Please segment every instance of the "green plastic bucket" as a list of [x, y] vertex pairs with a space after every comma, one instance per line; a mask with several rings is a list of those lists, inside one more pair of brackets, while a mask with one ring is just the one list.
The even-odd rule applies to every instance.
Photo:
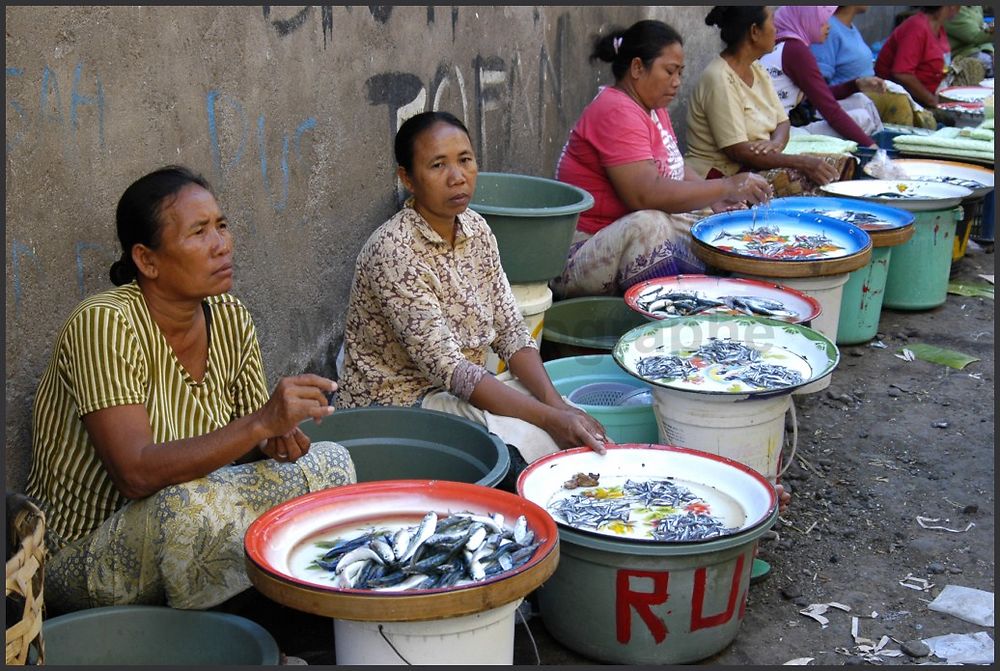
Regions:
[[[564, 358], [548, 361], [544, 365], [557, 391], [564, 396], [568, 396], [573, 392], [587, 385], [608, 384], [622, 385], [635, 389], [652, 389], [648, 385], [630, 375], [617, 365], [611, 355], [590, 355]], [[608, 437], [616, 443], [655, 443], [658, 438], [658, 427], [652, 404], [632, 405], [598, 405], [575, 403], [605, 426]]]
[[620, 664], [681, 664], [702, 660], [726, 648], [734, 639], [743, 620], [756, 542], [777, 520], [777, 509], [767, 524], [739, 535], [697, 544], [650, 544], [595, 538], [560, 526], [560, 566], [538, 591], [539, 609], [547, 630], [566, 647], [598, 660]]
[[843, 291], [836, 340], [836, 344], [857, 344], [871, 340], [877, 333], [892, 251], [891, 247], [873, 247], [871, 261], [865, 266], [851, 272]]
[[301, 428], [312, 441], [329, 440], [343, 445], [349, 452], [356, 469], [358, 482], [405, 479], [447, 480], [493, 487], [501, 481], [509, 469], [510, 460], [507, 448], [501, 439], [489, 433], [484, 426], [458, 416], [436, 411], [403, 407], [369, 407], [338, 410], [319, 424], [310, 421], [302, 424]]
[[279, 649], [273, 637], [260, 625], [245, 618], [221, 612], [182, 610], [165, 607], [143, 606], [115, 606], [82, 610], [46, 620], [42, 623], [46, 665], [91, 665], [96, 666], [119, 665], [194, 665], [205, 666], [228, 665], [278, 665]]
[[648, 318], [630, 309], [622, 297], [602, 296], [589, 296], [554, 302], [546, 312], [542, 340], [543, 358], [558, 358], [572, 356], [610, 353], [621, 336], [634, 327], [648, 323]]
[[915, 212], [914, 235], [909, 241], [895, 248], [892, 255], [892, 262], [887, 275], [883, 307], [901, 310], [923, 310], [936, 307], [945, 303], [954, 245], [953, 241], [957, 222], [962, 217], [962, 207], [939, 210]]
[[497, 240], [501, 263], [510, 283], [546, 282], [562, 273], [580, 213], [593, 207], [594, 198], [583, 189], [555, 180], [518, 174], [482, 172], [478, 174], [476, 190], [469, 207], [485, 218]]

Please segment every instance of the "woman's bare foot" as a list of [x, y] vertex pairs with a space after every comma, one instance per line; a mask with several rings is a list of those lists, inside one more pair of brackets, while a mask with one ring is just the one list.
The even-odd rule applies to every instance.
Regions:
[[779, 513], [783, 513], [787, 510], [791, 497], [790, 493], [786, 492], [782, 484], [776, 484], [774, 485], [779, 501]]

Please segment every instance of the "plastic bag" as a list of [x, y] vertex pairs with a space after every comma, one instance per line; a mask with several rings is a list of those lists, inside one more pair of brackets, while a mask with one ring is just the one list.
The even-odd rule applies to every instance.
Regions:
[[866, 172], [876, 179], [894, 180], [905, 179], [907, 176], [904, 170], [888, 157], [886, 150], [879, 148], [866, 166]]

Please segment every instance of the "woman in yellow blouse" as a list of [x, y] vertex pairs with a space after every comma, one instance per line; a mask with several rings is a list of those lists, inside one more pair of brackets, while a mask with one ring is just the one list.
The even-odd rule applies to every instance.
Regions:
[[771, 182], [777, 195], [788, 195], [786, 188], [790, 182], [804, 183], [806, 190], [838, 179], [843, 161], [816, 156], [782, 154], [789, 137], [790, 122], [774, 89], [769, 74], [757, 60], [774, 49], [776, 38], [772, 8], [760, 6], [720, 6], [712, 8], [705, 20], [706, 24], [718, 26], [726, 48], [705, 69], [688, 103], [686, 163], [700, 176], [708, 178], [726, 177], [742, 171], [760, 171]]
[[116, 216], [123, 257], [110, 268], [115, 288], [84, 299], [62, 329], [36, 395], [33, 420], [33, 461], [26, 492], [41, 501], [47, 516], [46, 602], [51, 611], [124, 604], [161, 604], [182, 608], [208, 608], [249, 587], [244, 567], [242, 539], [247, 526], [261, 513], [292, 496], [354, 481], [354, 468], [345, 449], [333, 443], [313, 445], [296, 426], [305, 419], [320, 421], [333, 411], [326, 396], [337, 388], [331, 380], [311, 374], [283, 378], [269, 398], [252, 318], [241, 302], [227, 292], [233, 287], [233, 243], [230, 227], [205, 180], [185, 168], [170, 166], [141, 177], [120, 198]]

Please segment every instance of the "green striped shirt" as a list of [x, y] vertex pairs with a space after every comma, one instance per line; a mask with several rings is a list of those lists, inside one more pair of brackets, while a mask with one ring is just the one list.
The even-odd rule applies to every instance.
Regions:
[[149, 313], [139, 286], [135, 282], [87, 298], [76, 308], [61, 331], [49, 363], [38, 386], [33, 412], [33, 461], [26, 492], [40, 500], [46, 510], [49, 550], [54, 553], [68, 543], [87, 535], [128, 501], [116, 488], [98, 455], [80, 418], [90, 412], [114, 406], [140, 404], [147, 407], [154, 443], [195, 437], [219, 429], [236, 418], [258, 410], [268, 399], [259, 346], [250, 314], [240, 301], [227, 293], [205, 299], [211, 315], [208, 363], [202, 382], [195, 382], [182, 366]]

